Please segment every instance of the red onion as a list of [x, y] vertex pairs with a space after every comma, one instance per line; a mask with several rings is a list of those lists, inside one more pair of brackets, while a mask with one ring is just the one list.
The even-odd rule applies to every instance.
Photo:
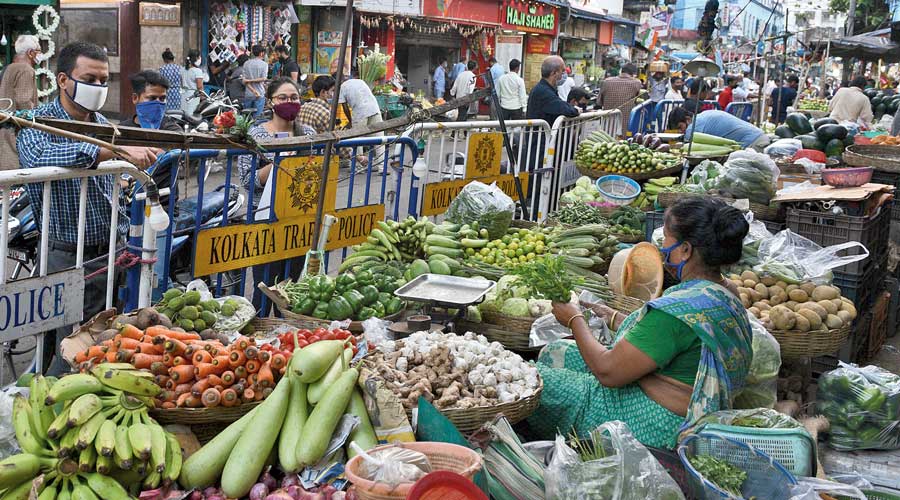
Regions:
[[203, 492], [204, 497], [209, 497], [221, 493], [220, 489], [212, 486], [204, 489]]
[[298, 475], [294, 473], [287, 473], [281, 483], [281, 488], [287, 488], [294, 485], [300, 486], [300, 481]]
[[293, 500], [291, 496], [290, 497], [285, 490], [279, 489], [266, 496], [264, 500]]
[[229, 500], [222, 494], [217, 493], [210, 496], [207, 496], [205, 500]]
[[162, 492], [160, 488], [157, 488], [152, 490], [142, 491], [139, 496], [140, 500], [162, 500]]
[[269, 487], [264, 483], [260, 482], [253, 485], [249, 493], [249, 500], [263, 500], [269, 493]]
[[342, 491], [337, 491], [332, 494], [331, 499], [332, 500], [346, 500], [346, 492]]
[[269, 490], [274, 490], [278, 487], [277, 482], [271, 474], [270, 475], [271, 466], [268, 466], [265, 470], [261, 477], [260, 476], [259, 482], [263, 483], [267, 486]]
[[319, 489], [319, 493], [322, 494], [325, 500], [331, 500], [333, 495], [337, 490], [332, 485], [328, 484]]
[[295, 500], [299, 499], [301, 494], [303, 493], [303, 488], [298, 485], [292, 485], [284, 488], [290, 497]]
[[204, 500], [205, 496], [202, 492], [198, 490], [194, 490], [191, 494], [189, 498], [189, 500]]

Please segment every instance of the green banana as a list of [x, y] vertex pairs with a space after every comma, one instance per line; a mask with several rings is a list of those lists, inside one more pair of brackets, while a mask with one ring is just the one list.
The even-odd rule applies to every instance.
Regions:
[[110, 369], [125, 370], [137, 371], [134, 365], [127, 363], [102, 363], [95, 366], [102, 370]]
[[24, 481], [31, 481], [38, 475], [42, 465], [42, 460], [36, 455], [26, 453], [22, 453], [8, 457], [0, 462], [0, 489], [11, 489], [15, 488]]
[[141, 486], [146, 490], [154, 489], [159, 486], [161, 479], [161, 474], [153, 469], [145, 478]]
[[85, 475], [89, 487], [101, 498], [105, 500], [129, 500], [132, 498], [119, 482], [110, 477], [95, 473]]
[[107, 418], [102, 424], [94, 440], [94, 443], [98, 453], [105, 457], [111, 457], [116, 444], [115, 436], [117, 427], [115, 422]]
[[67, 427], [73, 427], [82, 425], [102, 409], [102, 400], [95, 394], [89, 393], [80, 396], [72, 402], [69, 411], [67, 422]]
[[150, 460], [152, 447], [152, 440], [150, 430], [147, 425], [135, 421], [128, 429], [128, 435], [129, 441], [132, 447], [132, 451], [135, 455], [140, 457], [142, 461]]
[[48, 407], [44, 403], [50, 388], [50, 383], [44, 376], [37, 376], [32, 379], [30, 387], [29, 402], [32, 412], [33, 429], [38, 437], [43, 440], [48, 439], [47, 430], [55, 418], [55, 414], [52, 407]]
[[98, 473], [105, 475], [109, 475], [112, 470], [114, 465], [113, 458], [108, 456], [98, 455], [96, 461], [95, 468]]
[[27, 399], [20, 395], [15, 397], [13, 407], [13, 424], [17, 441], [21, 449], [27, 453], [35, 455], [40, 455], [44, 450], [43, 442], [36, 436], [32, 426], [32, 410]]
[[113, 369], [102, 369], [99, 365], [90, 371], [103, 385], [131, 393], [144, 396], [154, 396], [158, 395], [161, 389], [151, 378], [146, 378], [143, 376], [136, 375], [137, 372], [125, 370]]
[[78, 462], [79, 464], [79, 472], [90, 472], [94, 470], [97, 457], [97, 452], [93, 446], [89, 446], [80, 451]]
[[61, 438], [57, 455], [60, 458], [71, 456], [76, 452], [75, 444], [78, 434], [78, 429], [73, 428], [64, 434]]
[[124, 425], [120, 425], [116, 427], [115, 438], [115, 445], [114, 449], [115, 463], [120, 469], [127, 470], [131, 469], [133, 463], [133, 459], [131, 445], [128, 436], [128, 427]]
[[149, 428], [151, 439], [151, 457], [150, 462], [153, 469], [161, 474], [165, 469], [166, 451], [167, 445], [166, 438], [166, 434], [162, 427], [157, 424], [145, 424]]
[[45, 399], [45, 404], [51, 406], [60, 401], [65, 401], [74, 399], [86, 394], [100, 392], [103, 388], [103, 384], [93, 376], [89, 374], [71, 374], [59, 380], [51, 386]]
[[173, 434], [166, 432], [165, 435], [167, 447], [166, 446], [165, 468], [162, 474], [162, 478], [165, 484], [170, 484], [176, 481], [180, 473], [183, 462], [183, 458], [181, 446], [179, 441]]
[[32, 486], [32, 480], [29, 479], [6, 491], [0, 498], [0, 500], [29, 500], [30, 491]]
[[72, 493], [71, 500], [100, 500], [98, 496], [94, 493], [88, 485], [79, 482], [75, 484]]
[[63, 409], [53, 420], [47, 430], [47, 434], [50, 439], [58, 439], [68, 430], [67, 423], [69, 412], [69, 407], [67, 404]]
[[46, 485], [38, 496], [36, 500], [56, 500], [57, 496], [57, 484], [49, 484], [51, 485]]
[[71, 500], [71, 490], [70, 485], [68, 480], [65, 480], [62, 486], [58, 490], [57, 497], [56, 495], [56, 500]]
[[76, 443], [76, 448], [79, 450], [83, 450], [88, 447], [94, 448], [93, 442], [100, 428], [107, 419], [107, 415], [106, 412], [97, 412], [85, 423], [80, 427]]

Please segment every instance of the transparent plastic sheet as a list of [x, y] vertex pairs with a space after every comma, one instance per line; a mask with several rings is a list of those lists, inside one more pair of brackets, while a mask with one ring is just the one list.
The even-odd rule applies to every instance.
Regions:
[[740, 409], [765, 408], [772, 408], [777, 400], [777, 382], [781, 363], [780, 346], [778, 342], [752, 314], [747, 314], [752, 330], [752, 359], [745, 385], [734, 393], [734, 407]]
[[829, 420], [830, 426], [828, 443], [832, 448], [843, 451], [867, 449], [889, 450], [900, 449], [900, 376], [874, 366], [859, 367], [852, 364], [840, 363], [840, 367], [821, 376], [818, 383], [817, 410]]
[[601, 425], [591, 433], [591, 444], [603, 458], [582, 462], [578, 453], [567, 445], [561, 435], [556, 438], [553, 455], [544, 475], [546, 500], [591, 500], [595, 499], [614, 500], [666, 500], [685, 499], [677, 484], [649, 451], [635, 439], [625, 423], [618, 421], [611, 421]]
[[717, 178], [723, 170], [723, 165], [712, 160], [704, 160], [693, 169], [684, 186], [688, 192], [697, 192], [704, 193], [710, 189], [714, 188]]
[[[553, 314], [548, 314], [538, 318], [533, 322], [529, 336], [529, 347], [541, 347], [554, 341], [572, 336], [571, 330], [564, 325], [560, 324]], [[594, 337], [605, 345], [610, 345], [613, 339], [610, 331], [604, 320], [590, 311], [590, 304], [603, 304], [603, 300], [588, 291], [582, 291], [578, 298], [589, 327]]]
[[[783, 230], [760, 244], [759, 251], [760, 264], [753, 268], [756, 272], [771, 276], [790, 284], [798, 284], [805, 281], [812, 281], [817, 284], [826, 284], [832, 282], [831, 269], [867, 258], [870, 252], [859, 242], [848, 242], [824, 248], [808, 239], [788, 230]], [[837, 254], [852, 248], [860, 248], [864, 252], [858, 255], [841, 256]]]
[[776, 192], [776, 196], [783, 196], [788, 194], [801, 192], [818, 187], [820, 186], [813, 184], [808, 180], [801, 183], [788, 185], [788, 186]]
[[234, 295], [215, 298], [208, 288], [205, 282], [199, 279], [190, 282], [186, 287], [186, 291], [197, 290], [201, 296], [201, 301], [212, 300], [216, 300], [220, 305], [230, 300], [238, 304], [232, 316], [226, 316], [220, 312], [216, 313], [217, 319], [212, 329], [230, 336], [232, 341], [237, 336], [238, 332], [252, 320], [256, 316], [257, 310], [250, 301], [241, 296]]
[[756, 408], [754, 409], [732, 410], [723, 410], [709, 414], [699, 419], [694, 426], [684, 431], [684, 435], [702, 431], [702, 427], [708, 424], [715, 424], [741, 427], [775, 429], [798, 429], [804, 427], [800, 422], [789, 416], [769, 408]]
[[27, 389], [11, 386], [0, 392], [0, 459], [4, 459], [21, 451], [15, 436], [15, 430], [12, 423], [12, 411], [14, 399], [17, 395], [22, 395], [27, 397]]
[[833, 497], [838, 497], [844, 500], [858, 499], [859, 500], [867, 500], [866, 495], [857, 487], [832, 481], [821, 479], [808, 477], [798, 478], [798, 484], [791, 487], [789, 500], [821, 500], [820, 492]]
[[872, 490], [874, 487], [872, 483], [859, 473], [847, 473], [845, 474], [830, 474], [830, 478], [834, 481], [844, 484], [853, 486], [862, 490]]
[[759, 264], [758, 250], [762, 241], [773, 236], [768, 230], [763, 222], [754, 219], [754, 215], [752, 211], [747, 211], [744, 215], [749, 224], [749, 230], [743, 241], [742, 253], [739, 261], [731, 265], [722, 267], [722, 271], [725, 275], [732, 274], [740, 275], [745, 270], [750, 269]]
[[480, 228], [487, 229], [490, 239], [501, 238], [506, 232], [512, 220], [515, 209], [515, 202], [494, 183], [489, 185], [476, 181], [472, 181], [463, 188], [450, 204], [446, 213], [446, 220], [459, 224], [470, 224], [477, 221]]
[[787, 138], [783, 139], [780, 139], [772, 143], [764, 149], [764, 154], [776, 157], [793, 157], [796, 153], [798, 151], [803, 148], [801, 141], [794, 139]]
[[353, 448], [362, 458], [362, 463], [359, 475], [365, 479], [395, 487], [402, 483], [412, 483], [432, 471], [432, 466], [427, 456], [421, 452], [400, 447], [387, 448], [368, 453], [352, 443]]
[[807, 174], [818, 174], [825, 168], [826, 164], [822, 163], [816, 162], [808, 158], [800, 158], [795, 160], [793, 164], [802, 166]]
[[748, 199], [752, 202], [768, 205], [776, 190], [778, 178], [780, 171], [772, 159], [767, 155], [748, 150], [732, 152], [723, 166], [722, 174], [716, 179], [715, 190], [732, 198], [739, 199]]

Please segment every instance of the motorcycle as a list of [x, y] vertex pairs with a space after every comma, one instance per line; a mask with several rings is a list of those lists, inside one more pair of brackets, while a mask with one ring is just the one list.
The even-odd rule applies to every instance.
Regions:
[[188, 114], [181, 110], [169, 110], [165, 114], [180, 124], [186, 131], [197, 132], [205, 132], [215, 128], [212, 121], [220, 114], [229, 111], [233, 111], [237, 113], [250, 113], [251, 110], [244, 111], [239, 103], [237, 103], [230, 99], [223, 90], [218, 90], [208, 94], [204, 91], [198, 89], [192, 97], [199, 97], [200, 101], [193, 114]]

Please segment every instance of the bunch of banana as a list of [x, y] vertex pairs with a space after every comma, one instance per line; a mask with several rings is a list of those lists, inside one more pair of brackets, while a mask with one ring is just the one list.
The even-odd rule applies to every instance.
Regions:
[[[18, 443], [24, 453], [0, 461], [0, 499], [27, 498], [33, 479], [43, 472], [41, 500], [51, 498], [130, 498], [118, 480], [104, 477], [108, 475], [122, 479], [128, 487], [156, 488], [161, 483], [172, 483], [180, 474], [182, 455], [178, 441], [149, 416], [148, 410], [160, 388], [153, 382], [152, 374], [138, 371], [128, 364], [99, 364], [89, 373], [69, 375], [55, 382], [50, 378], [34, 377], [31, 382], [29, 398], [17, 397], [14, 403], [13, 421]], [[23, 491], [22, 497], [11, 493]]]
[[391, 220], [377, 222], [377, 227], [371, 231], [365, 243], [352, 247], [354, 252], [341, 265], [340, 272], [348, 270], [354, 266], [369, 261], [388, 261], [395, 260], [409, 263], [422, 256], [424, 243], [429, 230], [429, 226], [433, 226], [426, 216], [419, 219], [410, 216], [399, 222]]

